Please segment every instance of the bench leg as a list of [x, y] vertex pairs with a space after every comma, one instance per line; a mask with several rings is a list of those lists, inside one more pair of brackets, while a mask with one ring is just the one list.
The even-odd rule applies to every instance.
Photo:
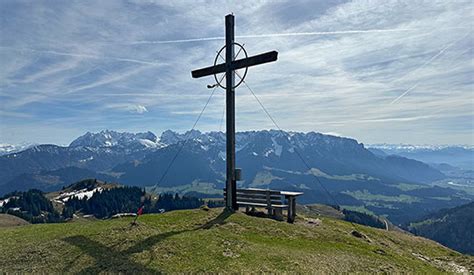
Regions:
[[289, 223], [293, 223], [295, 219], [296, 215], [296, 202], [295, 197], [291, 196], [289, 197], [288, 198], [288, 213], [287, 222]]
[[267, 208], [268, 213], [267, 211], [268, 215], [269, 216], [273, 216], [274, 214], [274, 209], [272, 208]]
[[250, 209], [250, 207], [248, 206], [246, 206], [246, 211], [245, 209], [246, 213], [249, 213]]
[[278, 208], [274, 209], [274, 216], [277, 218], [281, 218], [283, 217], [283, 213], [281, 208]]

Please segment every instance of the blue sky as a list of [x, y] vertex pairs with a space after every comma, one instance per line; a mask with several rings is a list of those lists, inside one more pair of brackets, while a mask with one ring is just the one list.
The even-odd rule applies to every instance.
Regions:
[[[205, 86], [212, 83], [212, 78], [191, 79], [190, 70], [211, 65], [218, 49], [224, 44], [224, 16], [232, 11], [236, 15], [236, 41], [244, 44], [250, 55], [272, 50], [279, 51], [279, 60], [274, 63], [250, 68], [246, 81], [284, 130], [315, 131], [353, 137], [364, 143], [474, 144], [474, 88], [473, 37], [474, 1], [163, 1], [15, 1], [3, 0], [0, 5], [0, 143], [32, 142], [66, 144], [83, 132], [107, 129], [133, 132], [150, 130], [158, 134], [167, 129], [184, 132], [189, 129], [211, 93]], [[237, 89], [237, 131], [274, 128], [246, 87]], [[218, 89], [197, 127], [203, 131], [219, 130], [224, 104], [224, 92]], [[181, 40], [196, 39], [187, 43]]]

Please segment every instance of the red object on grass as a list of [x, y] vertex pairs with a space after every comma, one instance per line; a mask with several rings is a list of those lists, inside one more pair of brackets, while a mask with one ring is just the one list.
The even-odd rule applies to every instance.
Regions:
[[138, 210], [137, 212], [137, 216], [138, 216], [142, 215], [143, 211], [143, 208], [145, 207], [141, 206]]

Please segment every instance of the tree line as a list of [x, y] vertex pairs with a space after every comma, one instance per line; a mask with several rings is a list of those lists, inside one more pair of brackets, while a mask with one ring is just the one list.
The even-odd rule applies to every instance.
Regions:
[[[24, 219], [32, 223], [45, 223], [66, 221], [72, 218], [75, 213], [81, 213], [85, 215], [92, 215], [97, 218], [108, 218], [116, 214], [123, 213], [136, 213], [139, 208], [143, 206], [143, 213], [160, 213], [167, 211], [182, 209], [191, 209], [198, 208], [206, 204], [210, 207], [218, 207], [222, 206], [222, 202], [211, 201], [207, 203], [203, 200], [195, 197], [183, 195], [165, 193], [158, 195], [157, 199], [152, 200], [145, 190], [137, 187], [130, 187], [126, 186], [102, 190], [101, 192], [94, 192], [90, 198], [85, 197], [80, 199], [75, 195], [65, 202], [61, 214], [56, 210], [51, 202], [42, 191], [33, 189], [25, 192], [16, 192], [8, 194], [5, 198], [11, 198], [0, 208], [0, 212], [14, 215]], [[84, 187], [92, 187], [90, 186], [81, 186]]]
[[0, 209], [0, 213], [5, 213], [17, 216], [32, 223], [41, 223], [58, 222], [62, 220], [61, 216], [58, 211], [55, 210], [50, 200], [44, 196], [42, 191], [36, 189], [32, 189], [25, 192], [14, 192], [4, 197], [9, 198], [8, 202], [3, 205]]

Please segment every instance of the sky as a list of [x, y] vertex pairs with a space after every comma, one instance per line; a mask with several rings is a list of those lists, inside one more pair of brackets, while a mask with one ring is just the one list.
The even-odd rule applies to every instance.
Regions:
[[[351, 137], [366, 144], [381, 143], [436, 144], [474, 144], [474, 19], [474, 1], [319, 1], [315, 0], [271, 1], [111, 1], [18, 1], [2, 0], [0, 4], [0, 143], [18, 144], [23, 142], [65, 144], [88, 131], [95, 132], [105, 129], [134, 132], [151, 131], [158, 134], [167, 129], [182, 132], [190, 129], [213, 91], [205, 86], [215, 83], [212, 76], [193, 80], [190, 71], [212, 65], [217, 52], [224, 44], [224, 16], [232, 12], [235, 16], [236, 41], [243, 45], [250, 56], [276, 49], [279, 61], [249, 68], [245, 81], [283, 130], [308, 132], [313, 131]], [[244, 84], [236, 89], [236, 131], [276, 128]], [[196, 127], [202, 131], [216, 131], [226, 129], [222, 124], [225, 93], [220, 87], [215, 92]]]

